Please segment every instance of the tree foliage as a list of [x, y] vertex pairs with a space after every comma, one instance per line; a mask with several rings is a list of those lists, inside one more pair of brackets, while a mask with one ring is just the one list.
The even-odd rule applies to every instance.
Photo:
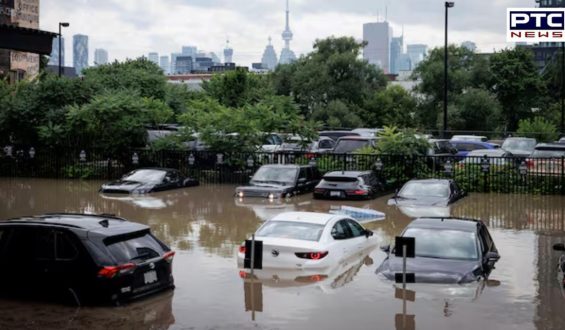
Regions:
[[532, 119], [525, 119], [519, 121], [517, 133], [520, 136], [535, 138], [540, 142], [552, 142], [558, 138], [557, 129], [555, 125], [545, 119], [541, 117], [536, 117]]
[[387, 88], [374, 94], [366, 103], [364, 109], [365, 127], [372, 127], [394, 126], [402, 128], [417, 127], [418, 125], [415, 119], [416, 113], [417, 101], [410, 93], [400, 86], [392, 85]]

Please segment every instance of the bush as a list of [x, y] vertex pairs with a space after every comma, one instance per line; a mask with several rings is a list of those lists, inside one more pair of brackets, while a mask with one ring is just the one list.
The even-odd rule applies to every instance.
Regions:
[[541, 117], [535, 117], [534, 119], [520, 120], [519, 123], [517, 133], [520, 136], [528, 137], [537, 139], [538, 142], [551, 142], [557, 139], [558, 135], [556, 126], [547, 120]]

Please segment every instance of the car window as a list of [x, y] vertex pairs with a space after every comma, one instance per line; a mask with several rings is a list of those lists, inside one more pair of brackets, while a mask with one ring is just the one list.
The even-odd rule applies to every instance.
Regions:
[[6, 245], [8, 238], [8, 229], [0, 229], [0, 256], [2, 256], [4, 248], [5, 244]]
[[256, 231], [256, 236], [265, 237], [284, 238], [311, 241], [318, 241], [320, 238], [324, 228], [324, 226], [319, 224], [285, 221], [269, 221]]
[[165, 178], [165, 181], [172, 182], [178, 182], [179, 178], [178, 173], [175, 171], [170, 171], [172, 172], [168, 172]]
[[365, 231], [363, 227], [356, 222], [351, 220], [347, 220], [346, 222], [348, 226], [351, 231], [353, 237], [358, 237], [363, 236], [365, 235]]
[[483, 225], [480, 230], [480, 234], [482, 242], [483, 248], [483, 254], [486, 254], [491, 248], [493, 244], [492, 238], [490, 236], [488, 232]]
[[319, 143], [319, 148], [322, 149], [329, 149], [333, 148], [334, 144], [332, 141], [328, 140], [321, 140]]
[[313, 172], [311, 167], [307, 168], [307, 180], [310, 181], [314, 180], [314, 177]]
[[68, 233], [58, 232], [56, 236], [56, 260], [66, 261], [73, 260], [77, 258], [79, 253], [77, 248]]
[[456, 230], [420, 228], [408, 228], [402, 236], [405, 237], [415, 237], [416, 244], [415, 249], [416, 255], [422, 257], [444, 259], [475, 260], [479, 259], [476, 242], [476, 236], [474, 232], [469, 232]]
[[34, 253], [35, 259], [40, 260], [53, 260], [55, 256], [55, 232], [50, 229], [36, 228], [34, 235]]
[[300, 168], [299, 179], [304, 178], [306, 179], [307, 177], [307, 172], [306, 168]]
[[333, 227], [331, 231], [331, 234], [334, 239], [348, 239], [352, 237], [352, 236], [345, 220], [341, 220], [336, 223]]
[[165, 252], [160, 243], [156, 240], [154, 236], [149, 233], [142, 232], [120, 238], [116, 240], [110, 238], [110, 244], [106, 244], [110, 253], [118, 263], [139, 262], [161, 256]]
[[166, 175], [166, 172], [161, 170], [136, 170], [125, 175], [121, 180], [148, 183], [160, 183]]

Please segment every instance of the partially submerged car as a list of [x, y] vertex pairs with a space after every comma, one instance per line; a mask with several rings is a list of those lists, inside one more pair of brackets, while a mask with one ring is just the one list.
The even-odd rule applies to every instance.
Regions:
[[371, 171], [336, 171], [325, 174], [319, 184], [315, 187], [313, 197], [319, 199], [367, 199], [374, 198], [378, 192], [384, 190], [383, 184], [378, 180], [375, 174]]
[[299, 194], [311, 192], [320, 181], [321, 175], [316, 167], [312, 165], [284, 165], [273, 164], [261, 166], [252, 177], [248, 186], [240, 186], [235, 189], [235, 197], [242, 198], [254, 197], [274, 199], [289, 197]]
[[422, 180], [409, 180], [388, 202], [389, 205], [407, 206], [446, 206], [466, 196], [466, 192], [460, 188], [454, 180], [450, 179], [426, 179]]
[[[488, 277], [500, 257], [486, 226], [482, 221], [462, 218], [420, 218], [413, 221], [408, 225], [400, 236], [415, 238], [415, 258], [407, 258], [406, 268], [407, 272], [415, 274], [416, 283], [455, 283], [460, 284], [474, 282]], [[395, 250], [389, 246], [384, 246], [380, 248], [388, 254], [386, 258], [376, 271], [377, 274], [382, 274], [386, 279], [395, 280], [395, 273], [401, 273], [403, 268], [403, 257], [395, 257]]]
[[[312, 269], [323, 270], [336, 264], [342, 262], [375, 244], [372, 231], [365, 229], [355, 219], [342, 215], [307, 212], [290, 212], [282, 213], [266, 222], [255, 232], [255, 240], [263, 242], [263, 251], [262, 262], [263, 268], [272, 269], [280, 268], [289, 269], [299, 269], [303, 270]], [[243, 266], [246, 248], [244, 243], [239, 248], [237, 257], [239, 266]]]
[[501, 147], [501, 149], [505, 150], [511, 153], [516, 157], [525, 158], [531, 155], [534, 150], [537, 143], [536, 139], [532, 138], [514, 137], [510, 137], [505, 139]]
[[143, 194], [180, 188], [189, 187], [200, 185], [198, 181], [194, 179], [185, 177], [180, 171], [174, 169], [162, 168], [143, 168], [129, 172], [120, 179], [109, 183], [103, 184], [99, 191], [102, 193], [113, 194]]
[[25, 217], [0, 222], [0, 262], [11, 270], [0, 272], [0, 292], [26, 296], [47, 296], [56, 299], [66, 296], [65, 302], [72, 302], [78, 305], [88, 302], [115, 304], [161, 291], [174, 288], [174, 281], [172, 273], [172, 263], [175, 252], [154, 236], [148, 226], [136, 223], [111, 215], [60, 214]]

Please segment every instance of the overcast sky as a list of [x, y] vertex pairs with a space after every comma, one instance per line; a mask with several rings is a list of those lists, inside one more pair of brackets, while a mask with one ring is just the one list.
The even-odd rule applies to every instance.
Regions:
[[[182, 45], [196, 45], [199, 49], [216, 52], [221, 58], [226, 38], [229, 38], [234, 51], [234, 62], [248, 66], [253, 62], [259, 62], [269, 36], [273, 37], [273, 43], [278, 55], [283, 45], [281, 34], [284, 28], [285, 0], [45, 0], [40, 0], [40, 25], [43, 30], [57, 32], [59, 22], [70, 22], [70, 28], [64, 28], [63, 34], [66, 40], [66, 65], [72, 65], [72, 35], [79, 33], [89, 35], [90, 59], [92, 65], [94, 48], [108, 49], [110, 59], [134, 58], [155, 51], [162, 55], [179, 52]], [[330, 36], [351, 36], [362, 39], [362, 23], [385, 19], [385, 12], [395, 35], [399, 36], [404, 26], [405, 44], [420, 43], [436, 46], [443, 44], [444, 0], [290, 0], [291, 26], [294, 36], [291, 47], [298, 55], [309, 52], [315, 39]], [[505, 42], [506, 7], [534, 7], [535, 0], [458, 0], [450, 11], [450, 43], [460, 43], [467, 40], [476, 42], [480, 51], [486, 52], [511, 46]]]

